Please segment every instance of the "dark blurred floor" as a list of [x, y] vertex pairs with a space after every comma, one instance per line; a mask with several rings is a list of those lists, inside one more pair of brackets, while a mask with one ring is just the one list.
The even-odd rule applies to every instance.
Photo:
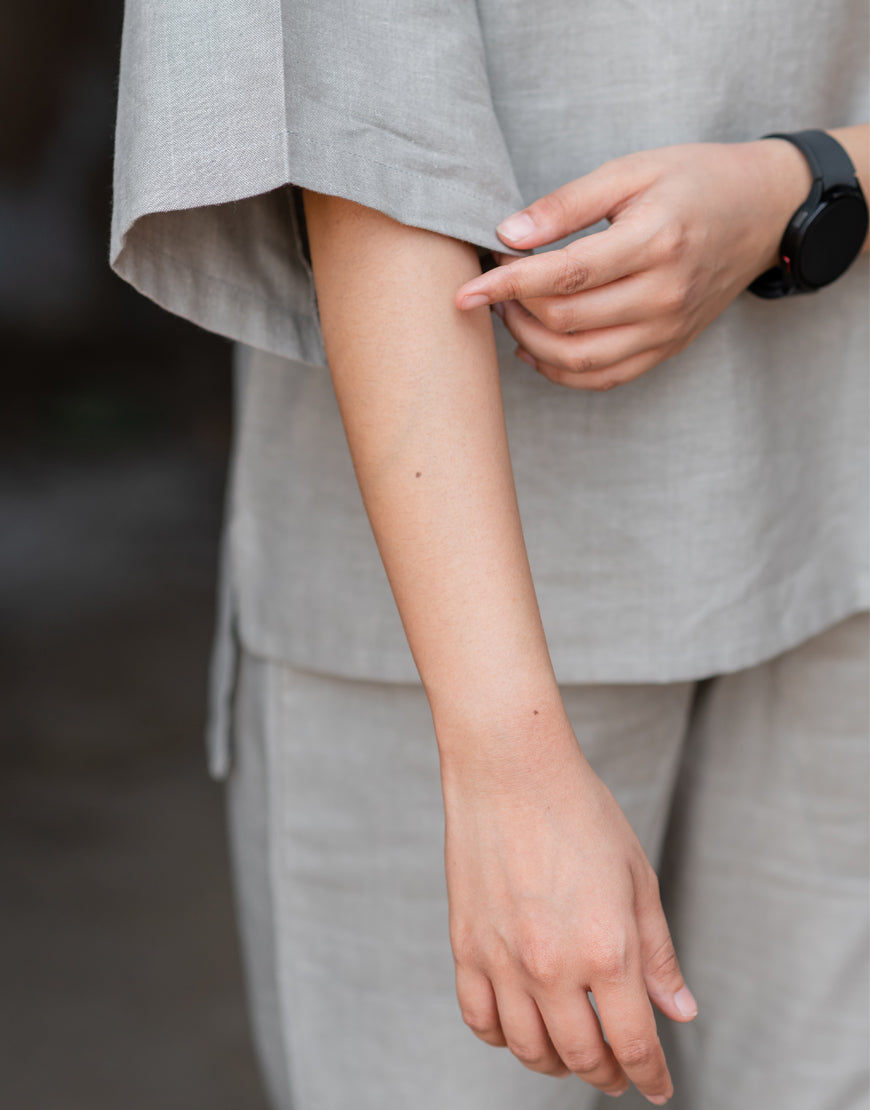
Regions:
[[91, 351], [21, 346], [4, 413], [0, 482], [0, 690], [3, 710], [0, 785], [0, 1104], [7, 1110], [260, 1110], [265, 1108], [248, 1036], [228, 874], [222, 788], [206, 777], [202, 738], [218, 537], [227, 442], [228, 345], [172, 325], [160, 351], [130, 353], [104, 342]]

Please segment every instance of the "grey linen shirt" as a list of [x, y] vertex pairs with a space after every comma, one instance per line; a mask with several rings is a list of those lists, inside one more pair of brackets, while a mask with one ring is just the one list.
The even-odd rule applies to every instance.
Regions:
[[[352, 677], [405, 682], [417, 677], [357, 491], [327, 370], [294, 189], [299, 186], [346, 197], [414, 225], [499, 250], [494, 226], [511, 211], [619, 154], [678, 142], [745, 140], [770, 132], [862, 122], [868, 115], [867, 7], [863, 0], [734, 0], [716, 5], [687, 0], [352, 0], [223, 0], [127, 0], [121, 68], [111, 260], [118, 273], [165, 307], [239, 342], [237, 422], [225, 540], [222, 605], [214, 668], [212, 771], [225, 774], [229, 758], [224, 727], [234, 645], [300, 667]], [[562, 682], [669, 682], [739, 669], [775, 655], [868, 604], [868, 264], [863, 256], [843, 278], [818, 294], [772, 303], [743, 294], [685, 351], [636, 381], [605, 394], [571, 391], [549, 384], [513, 357], [511, 339], [495, 321], [512, 457], [530, 560], [557, 675]], [[414, 327], [415, 299], [408, 290], [408, 327]]]

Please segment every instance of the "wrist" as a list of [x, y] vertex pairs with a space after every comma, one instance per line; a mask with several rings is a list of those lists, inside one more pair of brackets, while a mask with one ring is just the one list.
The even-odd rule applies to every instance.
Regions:
[[773, 138], [757, 140], [742, 144], [748, 157], [754, 196], [759, 199], [759, 210], [764, 216], [762, 235], [759, 240], [759, 273], [779, 265], [781, 241], [791, 218], [810, 193], [813, 179], [808, 163], [798, 148], [786, 140]]
[[521, 692], [515, 686], [494, 692], [488, 700], [476, 698], [461, 705], [457, 703], [432, 708], [440, 756], [442, 781], [445, 793], [461, 793], [471, 785], [491, 792], [512, 791], [518, 785], [526, 786], [568, 751], [577, 752], [577, 742], [563, 705], [557, 685], [552, 683], [525, 683]]

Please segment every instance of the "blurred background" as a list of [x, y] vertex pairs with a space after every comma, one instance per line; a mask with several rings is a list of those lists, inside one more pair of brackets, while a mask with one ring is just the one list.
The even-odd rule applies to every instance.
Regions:
[[5, 401], [0, 410], [0, 680], [2, 703], [0, 786], [0, 1103], [7, 1110], [241, 1110], [265, 1110], [247, 1030], [230, 889], [221, 787], [207, 779], [203, 748], [205, 697], [221, 511], [230, 428], [230, 345], [162, 311], [124, 285], [108, 268], [112, 143], [122, 15], [120, 1], [0, 0], [0, 355]]

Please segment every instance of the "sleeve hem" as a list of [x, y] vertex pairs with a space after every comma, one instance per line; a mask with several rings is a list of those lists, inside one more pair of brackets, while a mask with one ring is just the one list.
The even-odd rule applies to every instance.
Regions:
[[[277, 189], [266, 180], [263, 192], [240, 194], [232, 166], [207, 176], [223, 183], [191, 201], [192, 188], [180, 186], [175, 196], [162, 196], [160, 211], [146, 207], [117, 214], [111, 268], [121, 277], [164, 308], [214, 332], [280, 356], [324, 367], [326, 362], [310, 270], [302, 256], [292, 212], [270, 226], [270, 259], [264, 259], [261, 233], [268, 196]], [[461, 181], [451, 179], [452, 168], [446, 163], [433, 172], [424, 172], [359, 153], [358, 143], [316, 146], [287, 130], [283, 136], [283, 188], [293, 186], [337, 196], [377, 210], [404, 224], [466, 241], [480, 248], [516, 254], [497, 239], [496, 223], [523, 205], [508, 162], [505, 181], [487, 193], [474, 190]], [[190, 214], [208, 209], [208, 233], [180, 234], [179, 219], [190, 225]], [[290, 143], [298, 153], [291, 169], [286, 146]]]
[[141, 216], [126, 235], [120, 253], [112, 260], [112, 269], [124, 280], [163, 308], [221, 336], [253, 346], [273, 354], [318, 366], [327, 365], [317, 316], [292, 311], [287, 305], [268, 299], [254, 287], [200, 270], [166, 250], [138, 242], [142, 225], [160, 213]]

